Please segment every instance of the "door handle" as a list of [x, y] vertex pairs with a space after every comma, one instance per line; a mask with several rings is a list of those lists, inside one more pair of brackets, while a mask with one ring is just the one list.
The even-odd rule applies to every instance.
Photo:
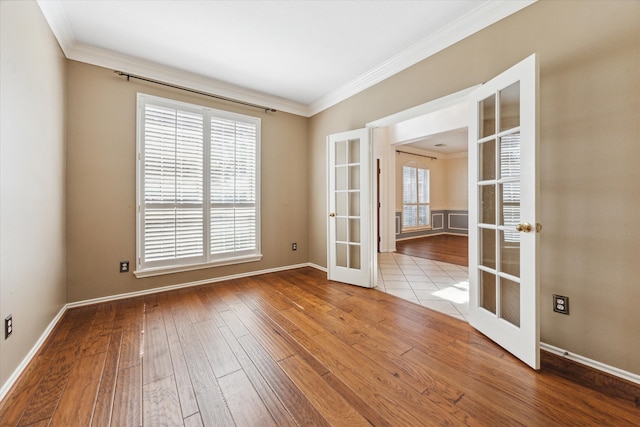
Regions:
[[[532, 227], [531, 224], [525, 222], [525, 223], [518, 224], [515, 229], [520, 232], [525, 232], [527, 233], [532, 231]], [[539, 233], [542, 229], [542, 225], [540, 223], [536, 223], [535, 230], [535, 231]]]
[[332, 212], [328, 215], [331, 217], [335, 217], [337, 215], [333, 212]]

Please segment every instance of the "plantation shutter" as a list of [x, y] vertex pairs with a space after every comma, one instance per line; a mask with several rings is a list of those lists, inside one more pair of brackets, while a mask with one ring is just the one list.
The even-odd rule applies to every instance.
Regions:
[[144, 139], [144, 235], [145, 261], [150, 262], [161, 260], [200, 257], [203, 253], [203, 115], [154, 105], [145, 104]]
[[212, 116], [211, 124], [211, 255], [255, 250], [257, 245], [257, 206], [256, 202], [257, 138], [257, 127], [253, 124]]
[[430, 173], [429, 169], [417, 169], [418, 203], [418, 226], [427, 226], [430, 222], [430, 211], [429, 207], [430, 199], [430, 181], [429, 183]]
[[403, 228], [411, 228], [428, 226], [430, 222], [430, 209], [429, 205], [430, 201], [430, 173], [428, 169], [407, 166], [403, 166], [402, 172], [403, 184]]
[[139, 94], [138, 127], [138, 206], [137, 237], [138, 259], [136, 273], [138, 277], [188, 269], [260, 260], [259, 211], [259, 163], [260, 119]]
[[414, 227], [417, 223], [417, 207], [416, 168], [407, 166], [403, 166], [403, 228]]

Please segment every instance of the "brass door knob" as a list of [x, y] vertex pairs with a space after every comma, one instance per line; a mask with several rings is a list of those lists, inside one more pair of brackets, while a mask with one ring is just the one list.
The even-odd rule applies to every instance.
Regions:
[[531, 232], [532, 228], [531, 224], [524, 222], [526, 223], [521, 223], [516, 226], [516, 230], [520, 232], [527, 232], [525, 233]]

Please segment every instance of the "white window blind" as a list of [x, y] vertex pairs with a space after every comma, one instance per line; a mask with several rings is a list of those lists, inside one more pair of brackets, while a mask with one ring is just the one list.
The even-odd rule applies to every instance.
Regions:
[[403, 229], [419, 228], [429, 226], [430, 222], [430, 209], [429, 170], [424, 168], [420, 168], [404, 165], [402, 169], [403, 189]]
[[168, 272], [255, 260], [260, 258], [259, 213], [259, 163], [260, 119], [145, 95], [138, 94], [138, 255], [137, 274]]

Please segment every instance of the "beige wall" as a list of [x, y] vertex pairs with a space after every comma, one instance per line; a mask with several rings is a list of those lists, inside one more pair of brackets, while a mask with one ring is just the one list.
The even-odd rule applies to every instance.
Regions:
[[0, 386], [4, 384], [66, 302], [65, 275], [65, 87], [65, 59], [36, 2], [11, 2], [1, 1], [0, 6], [0, 206], [0, 318], [3, 325], [5, 316], [12, 314], [14, 323], [14, 334], [5, 340], [3, 331], [0, 339]]
[[468, 157], [465, 155], [444, 159], [447, 172], [446, 188], [447, 200], [447, 209], [452, 210], [468, 210]]
[[[326, 266], [325, 136], [334, 132], [363, 127], [366, 123], [486, 81], [533, 53], [537, 53], [540, 67], [541, 221], [545, 227], [541, 235], [541, 341], [569, 351], [640, 375], [640, 341], [638, 337], [640, 289], [640, 229], [636, 225], [640, 212], [640, 167], [640, 119], [640, 1], [600, 1], [594, 2], [540, 1], [365, 91], [313, 117], [310, 122], [309, 172], [310, 214], [310, 262]], [[552, 293], [570, 296], [570, 316], [552, 313]]]
[[[106, 69], [76, 62], [68, 61], [68, 114], [70, 118], [68, 127], [67, 190], [67, 210], [68, 298], [71, 302], [242, 273], [304, 263], [308, 261], [307, 138], [307, 119], [281, 112], [271, 113], [214, 100], [210, 98], [133, 80], [129, 82]], [[119, 273], [119, 261], [128, 260], [135, 266], [135, 200], [136, 96], [137, 91], [260, 117], [262, 121], [261, 164], [262, 260], [258, 262], [138, 279], [131, 273]], [[291, 242], [298, 242], [298, 251], [291, 251]]]

